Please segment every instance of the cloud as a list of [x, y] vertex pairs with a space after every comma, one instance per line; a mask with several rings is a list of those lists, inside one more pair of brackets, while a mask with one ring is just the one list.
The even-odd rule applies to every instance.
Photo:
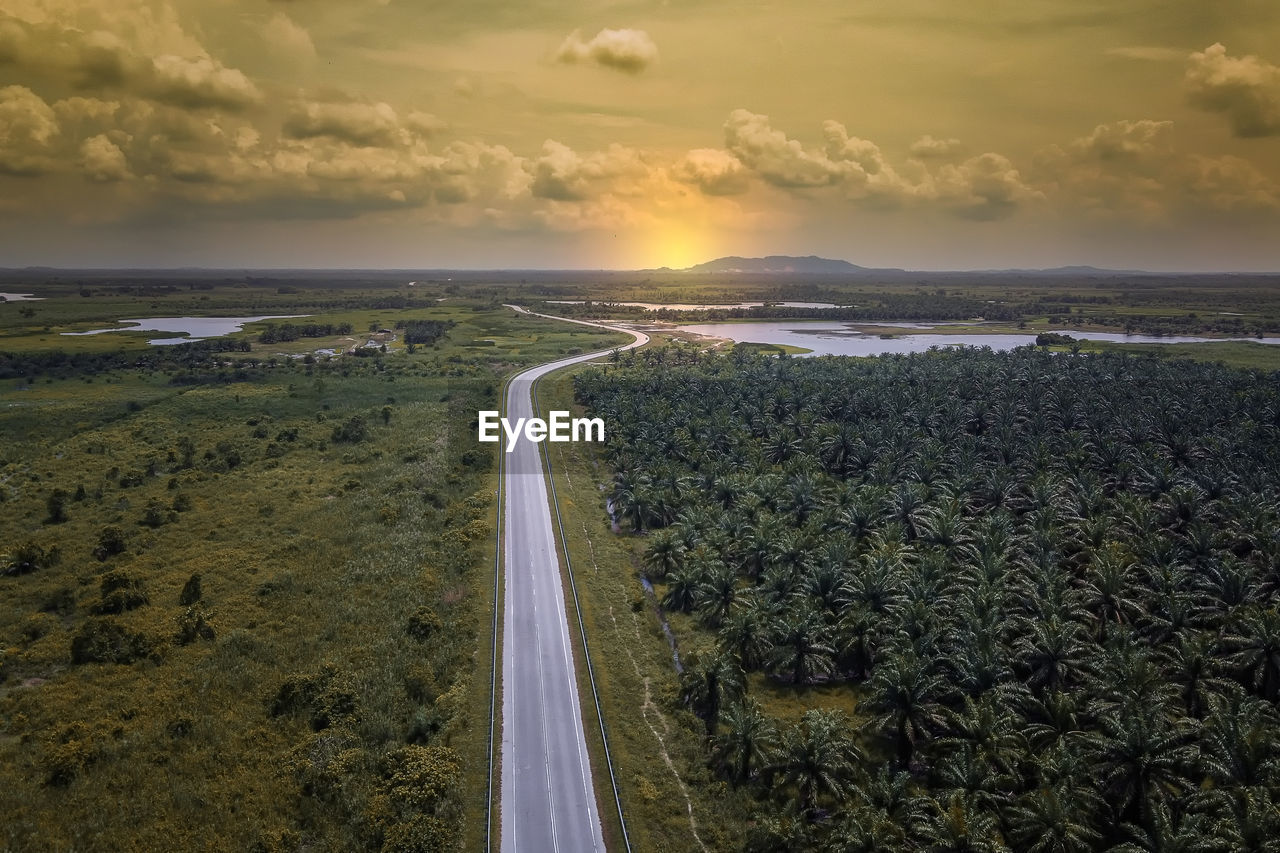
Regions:
[[575, 30], [561, 44], [554, 57], [555, 61], [568, 64], [591, 63], [625, 73], [638, 74], [658, 60], [658, 48], [646, 31], [633, 29], [603, 29], [588, 41], [583, 41], [579, 31]]
[[938, 139], [926, 134], [911, 144], [909, 151], [912, 157], [923, 160], [930, 159], [946, 159], [957, 153], [961, 147], [960, 139], [951, 138], [945, 139]]
[[240, 70], [226, 67], [182, 31], [171, 13], [128, 8], [101, 10], [86, 9], [83, 18], [90, 23], [83, 28], [53, 20], [25, 20], [11, 15], [0, 17], [0, 65], [13, 65], [40, 80], [84, 91], [119, 91], [187, 109], [212, 109], [241, 110], [264, 99], [256, 85]]
[[1190, 55], [1184, 81], [1189, 101], [1203, 110], [1224, 115], [1228, 120], [1235, 136], [1245, 138], [1280, 135], [1280, 68], [1251, 55], [1235, 58], [1228, 56], [1225, 47], [1218, 42], [1201, 51]]
[[1099, 124], [1089, 136], [1075, 140], [1072, 145], [1084, 155], [1102, 160], [1143, 157], [1167, 148], [1169, 144], [1168, 137], [1173, 125], [1171, 121], [1122, 120], [1112, 124]]
[[84, 29], [65, 27], [55, 22], [26, 20], [0, 13], [0, 66], [9, 65], [64, 82], [77, 89], [101, 89], [123, 85], [146, 71], [148, 63], [133, 51], [114, 33], [103, 29]]
[[49, 155], [51, 145], [60, 133], [60, 127], [53, 109], [35, 93], [23, 86], [8, 86], [0, 90], [0, 173], [27, 176], [38, 175], [51, 170], [55, 164]]
[[1184, 170], [1186, 177], [1182, 184], [1195, 205], [1222, 212], [1280, 210], [1280, 186], [1260, 172], [1251, 162], [1238, 157], [1225, 155], [1218, 157], [1192, 156]]
[[81, 164], [87, 176], [92, 180], [99, 182], [109, 182], [122, 180], [131, 176], [124, 152], [107, 135], [99, 134], [85, 140], [80, 147]]
[[692, 149], [672, 167], [672, 175], [677, 181], [695, 185], [705, 194], [715, 196], [737, 195], [749, 189], [749, 173], [738, 158], [721, 149]]
[[163, 55], [155, 58], [152, 63], [151, 93], [157, 100], [180, 107], [197, 109], [215, 107], [230, 110], [239, 110], [259, 102], [262, 98], [260, 91], [241, 71], [224, 66], [216, 60], [208, 57], [188, 58], [172, 55]]
[[1079, 208], [1100, 219], [1155, 222], [1280, 208], [1280, 188], [1247, 160], [1227, 155], [1214, 157], [1180, 152], [1174, 145], [1172, 122], [1143, 119], [1098, 125], [1092, 132], [1063, 146], [1051, 146], [1038, 153], [1036, 173], [1042, 188], [1060, 209]]
[[354, 102], [327, 103], [323, 102], [305, 102], [297, 105], [287, 118], [283, 128], [285, 134], [296, 139], [327, 137], [362, 146], [387, 146], [408, 141], [407, 135], [395, 110], [385, 102], [370, 103]]
[[310, 60], [316, 57], [316, 49], [309, 33], [303, 28], [282, 12], [276, 12], [267, 22], [261, 31], [262, 38], [270, 47], [301, 60]]
[[935, 176], [933, 190], [929, 195], [937, 199], [953, 213], [963, 218], [981, 220], [994, 220], [1010, 216], [1022, 203], [1043, 198], [1043, 194], [1026, 183], [1017, 168], [1004, 156], [994, 153], [985, 153], [969, 159], [958, 165], [943, 165]]
[[534, 197], [559, 201], [583, 201], [600, 195], [605, 192], [626, 193], [628, 188], [618, 185], [618, 180], [626, 178], [637, 179], [647, 175], [649, 170], [636, 152], [623, 146], [614, 144], [604, 151], [583, 155], [556, 140], [546, 140], [539, 156], [529, 164], [532, 179], [530, 189]]
[[724, 126], [726, 148], [744, 165], [769, 183], [786, 188], [797, 188], [827, 186], [838, 182], [841, 177], [841, 169], [822, 153], [806, 151], [801, 142], [788, 138], [782, 131], [772, 128], [768, 116], [753, 113], [744, 109], [736, 109], [729, 116]]
[[[985, 153], [956, 164], [944, 163], [931, 172], [916, 158], [914, 178], [898, 172], [876, 143], [849, 134], [844, 125], [831, 119], [823, 123], [824, 146], [819, 150], [806, 148], [801, 142], [772, 127], [768, 117], [740, 109], [731, 113], [725, 125], [726, 148], [749, 170], [774, 186], [794, 190], [815, 190], [822, 187], [839, 187], [847, 199], [866, 207], [888, 209], [910, 204], [933, 204], [959, 217], [974, 219], [999, 219], [1011, 215], [1021, 203], [1042, 199], [1042, 193], [1028, 184], [1008, 159], [996, 153]], [[925, 148], [931, 151], [954, 150], [953, 141], [940, 142], [929, 137]]]
[[1185, 52], [1167, 47], [1137, 45], [1139, 46], [1126, 46], [1110, 48], [1105, 51], [1106, 55], [1139, 61], [1158, 62], [1180, 61], [1185, 58]]

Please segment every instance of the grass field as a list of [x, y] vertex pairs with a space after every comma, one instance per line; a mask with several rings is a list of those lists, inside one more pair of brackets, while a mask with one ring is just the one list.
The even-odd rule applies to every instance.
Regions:
[[[493, 455], [473, 442], [475, 411], [495, 404], [502, 377], [519, 366], [622, 341], [625, 336], [523, 316], [487, 303], [445, 303], [402, 311], [349, 308], [318, 316], [327, 322], [388, 323], [408, 317], [453, 321], [445, 338], [410, 355], [397, 340], [385, 356], [302, 359], [279, 358], [285, 347], [252, 343], [248, 352], [216, 356], [231, 365], [201, 372], [90, 363], [45, 372], [19, 358], [0, 388], [0, 555], [0, 808], [5, 849], [408, 849], [474, 839], [483, 823], [493, 543]], [[0, 350], [38, 355], [51, 340], [95, 357], [122, 345], [141, 359], [151, 352], [124, 334], [51, 339], [6, 315]], [[106, 315], [83, 316], [79, 295], [0, 306], [3, 313], [33, 305], [47, 318], [101, 324]], [[220, 313], [300, 313], [298, 306], [217, 304]], [[111, 303], [111, 315], [146, 316], [139, 306]]]

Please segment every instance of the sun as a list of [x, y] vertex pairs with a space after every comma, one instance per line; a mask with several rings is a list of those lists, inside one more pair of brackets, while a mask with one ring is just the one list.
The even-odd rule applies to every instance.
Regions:
[[683, 269], [708, 260], [708, 242], [700, 229], [677, 224], [671, 224], [655, 231], [646, 242], [643, 251], [647, 264], [653, 268], [664, 267], [675, 269]]

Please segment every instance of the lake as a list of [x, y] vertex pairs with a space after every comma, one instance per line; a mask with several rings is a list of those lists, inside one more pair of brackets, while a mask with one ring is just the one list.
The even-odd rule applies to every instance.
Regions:
[[109, 328], [78, 332], [64, 332], [60, 334], [71, 336], [95, 335], [116, 332], [130, 332], [137, 331], [178, 333], [184, 336], [152, 339], [147, 342], [153, 345], [168, 345], [185, 343], [228, 335], [242, 330], [246, 324], [260, 321], [304, 317], [310, 315], [266, 315], [247, 317], [171, 317], [124, 319], [117, 322], [128, 324], [128, 328]]
[[[1006, 350], [1035, 343], [1036, 334], [959, 333], [953, 334], [909, 334], [887, 339], [854, 331], [846, 323], [826, 321], [779, 321], [772, 322], [687, 324], [674, 327], [684, 332], [742, 342], [791, 345], [812, 350], [808, 355], [841, 355], [864, 356], [924, 352], [931, 348], [961, 345], [990, 347], [995, 350]], [[1066, 329], [1058, 331], [1080, 339], [1127, 343], [1196, 343], [1226, 340], [1243, 340], [1280, 345], [1280, 338], [1211, 338], [1188, 336], [1161, 336], [1092, 332]], [[912, 324], [898, 323], [889, 325], [904, 327]]]
[[8, 302], [41, 301], [44, 297], [36, 297], [32, 294], [28, 293], [18, 293], [0, 292], [0, 300]]
[[[664, 309], [682, 311], [762, 307], [765, 302], [743, 302], [720, 304], [697, 304], [630, 302], [603, 300], [598, 300], [593, 304], [642, 307], [648, 310], [657, 310]], [[795, 308], [833, 308], [841, 307], [831, 303], [783, 301], [767, 303], [772, 306]], [[584, 304], [584, 300], [547, 300], [547, 304]]]

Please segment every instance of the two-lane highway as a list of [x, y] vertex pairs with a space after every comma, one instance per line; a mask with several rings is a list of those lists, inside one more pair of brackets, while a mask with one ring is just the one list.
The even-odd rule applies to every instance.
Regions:
[[[505, 581], [502, 671], [501, 850], [505, 853], [572, 853], [605, 850], [583, 725], [561, 575], [539, 445], [522, 439], [505, 455], [503, 576]], [[516, 376], [508, 385], [505, 416], [511, 421], [535, 416], [532, 392], [534, 380], [554, 370], [601, 356], [599, 352], [575, 356], [532, 368]], [[633, 332], [637, 339], [625, 349], [643, 345], [649, 336]]]

